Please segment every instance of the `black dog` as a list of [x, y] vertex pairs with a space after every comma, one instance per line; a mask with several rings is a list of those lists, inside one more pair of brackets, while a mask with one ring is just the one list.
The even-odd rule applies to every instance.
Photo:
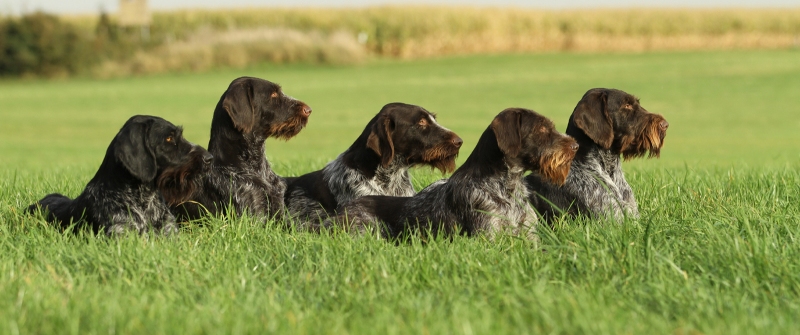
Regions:
[[455, 133], [441, 126], [436, 122], [435, 115], [418, 106], [400, 103], [392, 103], [384, 106], [381, 110], [367, 125], [362, 133], [350, 147], [322, 169], [296, 178], [288, 178], [289, 182], [285, 196], [285, 203], [290, 213], [302, 222], [324, 219], [333, 212], [338, 205], [359, 197], [370, 195], [411, 196], [415, 194], [408, 172], [409, 168], [416, 165], [427, 165], [444, 172], [452, 172], [455, 168], [455, 159], [463, 142]]
[[[177, 232], [178, 227], [167, 203], [177, 203], [191, 197], [197, 185], [196, 180], [208, 171], [212, 158], [208, 151], [185, 140], [182, 136], [182, 129], [161, 118], [152, 116], [134, 116], [126, 122], [109, 146], [100, 168], [81, 194], [73, 200], [57, 193], [48, 195], [26, 209], [31, 214], [41, 209], [46, 212], [46, 219], [51, 222], [57, 222], [64, 228], [75, 222], [84, 222], [91, 225], [95, 232], [103, 231], [108, 235], [120, 234], [128, 231], [141, 233], [152, 231], [168, 234]], [[171, 185], [171, 192], [163, 195], [159, 192], [159, 186]]]
[[372, 229], [380, 232], [383, 237], [398, 237], [405, 233], [429, 231], [434, 234], [443, 233], [450, 236], [457, 233], [473, 236], [479, 234], [485, 234], [491, 237], [497, 233], [504, 231], [531, 239], [536, 239], [537, 216], [527, 201], [528, 192], [523, 182], [523, 176], [526, 171], [536, 171], [555, 183], [563, 183], [567, 175], [571, 161], [578, 147], [574, 139], [557, 132], [550, 120], [530, 110], [515, 108], [505, 110], [495, 117], [491, 124], [484, 132], [475, 148], [464, 164], [448, 179], [435, 182], [412, 197], [368, 196], [357, 199], [339, 208], [337, 218], [325, 222], [325, 226], [344, 224], [346, 228], [361, 231]]
[[576, 139], [580, 145], [580, 149], [577, 153], [566, 181], [563, 186], [553, 184], [535, 174], [531, 174], [525, 180], [531, 193], [530, 200], [534, 207], [549, 221], [562, 213], [572, 216], [581, 214], [594, 217], [601, 216], [610, 216], [618, 219], [626, 215], [638, 217], [638, 207], [632, 189], [625, 179], [620, 162], [620, 154], [626, 160], [643, 156], [649, 151], [649, 157], [658, 157], [664, 140], [669, 123], [659, 114], [650, 113], [641, 106], [637, 98], [621, 90], [596, 88], [588, 91], [579, 102], [570, 117], [566, 133]]
[[214, 113], [211, 125], [211, 135], [208, 149], [214, 156], [211, 170], [203, 179], [202, 186], [189, 201], [183, 202], [173, 207], [174, 212], [180, 219], [197, 219], [207, 214], [216, 215], [231, 205], [233, 210], [238, 214], [248, 211], [251, 215], [279, 218], [283, 215], [283, 198], [286, 186], [284, 181], [273, 172], [265, 155], [265, 140], [270, 137], [288, 139], [299, 133], [306, 125], [312, 109], [304, 103], [285, 95], [277, 84], [259, 78], [243, 77], [234, 80], [219, 100]]

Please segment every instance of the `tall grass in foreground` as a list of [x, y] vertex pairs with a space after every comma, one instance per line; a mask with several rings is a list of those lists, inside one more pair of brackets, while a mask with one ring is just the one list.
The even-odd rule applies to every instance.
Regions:
[[[19, 213], [21, 207], [55, 189], [75, 196], [92, 170], [58, 171], [54, 174], [6, 170], [0, 172], [0, 323], [0, 330], [9, 333], [249, 333], [280, 332], [305, 333], [569, 333], [615, 334], [624, 333], [704, 333], [713, 334], [794, 333], [800, 312], [800, 175], [796, 165], [783, 169], [630, 169], [627, 176], [639, 198], [642, 218], [619, 223], [583, 220], [559, 222], [553, 229], [542, 228], [540, 246], [512, 237], [438, 240], [397, 245], [367, 237], [353, 237], [336, 232], [322, 236], [282, 230], [279, 223], [263, 224], [247, 217], [217, 217], [189, 227], [176, 237], [133, 236], [117, 239], [59, 233], [36, 218]], [[417, 188], [438, 177], [416, 169]]]

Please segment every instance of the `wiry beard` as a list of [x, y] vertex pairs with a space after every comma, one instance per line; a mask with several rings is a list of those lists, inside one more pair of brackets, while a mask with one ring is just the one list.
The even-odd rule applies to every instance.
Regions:
[[576, 152], [570, 149], [570, 143], [566, 142], [558, 149], [547, 153], [540, 158], [539, 165], [539, 173], [544, 177], [553, 183], [560, 186], [564, 184], [569, 173], [570, 168]]
[[448, 144], [441, 144], [423, 152], [422, 159], [421, 159], [423, 163], [432, 167], [433, 168], [438, 170], [443, 173], [452, 173], [455, 169], [455, 163], [458, 153], [458, 148]]
[[280, 139], [287, 140], [297, 135], [306, 125], [308, 121], [308, 117], [303, 116], [298, 113], [288, 119], [284, 122], [276, 124], [270, 126], [268, 131], [269, 135], [268, 136]]
[[188, 163], [180, 166], [172, 166], [165, 169], [160, 175], [157, 182], [157, 186], [167, 204], [171, 206], [175, 206], [187, 201], [192, 198], [199, 185], [201, 178], [208, 170], [208, 166], [202, 162], [202, 154], [195, 154], [193, 153]]
[[666, 135], [666, 130], [661, 128], [660, 123], [663, 119], [659, 118], [652, 118], [650, 122], [642, 128], [640, 133], [635, 136], [625, 137], [622, 142], [621, 150], [624, 160], [628, 160], [644, 156], [649, 151], [648, 158], [656, 158], [660, 157], [660, 150], [663, 145], [664, 139]]

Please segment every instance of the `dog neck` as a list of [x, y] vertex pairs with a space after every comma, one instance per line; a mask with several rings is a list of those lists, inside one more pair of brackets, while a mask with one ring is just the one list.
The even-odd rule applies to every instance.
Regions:
[[[111, 148], [109, 148], [98, 170], [89, 183], [95, 185], [102, 185], [107, 188], [121, 189], [122, 188], [137, 189], [145, 187], [156, 190], [156, 180], [146, 181], [142, 181], [131, 173], [122, 163], [118, 162], [113, 153]], [[112, 179], [107, 176], [114, 176]]]
[[251, 134], [244, 134], [234, 127], [233, 123], [227, 115], [218, 117], [215, 112], [215, 116], [212, 121], [211, 136], [208, 147], [208, 151], [214, 156], [214, 164], [220, 166], [234, 166], [241, 167], [246, 166], [259, 169], [265, 166], [269, 166], [265, 154], [265, 138]]
[[[502, 166], [492, 169], [468, 167], [464, 165], [452, 175], [449, 179], [448, 185], [455, 187], [476, 187], [481, 188], [484, 192], [488, 190], [481, 185], [488, 183], [495, 185], [501, 185], [502, 189], [499, 196], [504, 197], [513, 195], [517, 196], [523, 193], [527, 193], [527, 189], [524, 185], [523, 180], [525, 169], [518, 166], [503, 163]], [[486, 172], [493, 171], [490, 173]]]
[[479, 188], [484, 192], [492, 193], [497, 191], [499, 198], [527, 196], [527, 189], [522, 179], [526, 171], [517, 160], [506, 156], [498, 146], [494, 131], [487, 129], [483, 134], [472, 152], [464, 163], [453, 173], [448, 183], [448, 187], [470, 187]]
[[[528, 216], [527, 208], [521, 208], [528, 196], [528, 191], [523, 180], [525, 170], [519, 162], [505, 156], [497, 144], [497, 140], [492, 130], [488, 130], [482, 136], [474, 150], [461, 167], [457, 169], [443, 187], [449, 189], [447, 193], [456, 198], [451, 203], [467, 206], [457, 211], [462, 215], [461, 223], [467, 231], [488, 231], [490, 235], [503, 229], [519, 229], [518, 224], [532, 220]], [[484, 213], [493, 213], [488, 216]]]
[[[381, 164], [381, 156], [371, 149], [367, 147], [367, 136], [363, 134], [338, 158], [348, 167], [358, 171], [367, 178], [370, 179], [374, 178]], [[395, 165], [396, 157], [391, 164], [391, 166]]]
[[336, 198], [338, 203], [343, 203], [361, 196], [374, 195], [409, 196], [415, 194], [408, 172], [408, 166], [400, 163], [406, 161], [401, 157], [396, 157], [388, 167], [384, 167], [377, 163], [366, 174], [352, 162], [347, 162], [354, 157], [347, 157], [347, 151], [328, 164], [323, 170], [323, 178]]
[[573, 166], [577, 165], [600, 164], [600, 169], [609, 175], [613, 175], [620, 165], [621, 157], [619, 152], [614, 152], [610, 149], [606, 149], [595, 143], [592, 139], [576, 126], [570, 124], [567, 129], [566, 134], [574, 138], [579, 143], [579, 148], [572, 163]]
[[482, 135], [473, 151], [463, 164], [452, 174], [451, 179], [477, 180], [484, 178], [491, 178], [499, 176], [505, 176], [501, 178], [511, 180], [517, 178], [521, 178], [524, 173], [524, 169], [515, 161], [504, 154], [498, 146], [496, 137], [492, 129], [487, 129]]
[[400, 181], [410, 184], [410, 178], [408, 172], [410, 166], [406, 162], [406, 158], [397, 154], [387, 167], [380, 165], [376, 167], [373, 179], [379, 183], [385, 185], [396, 184]]

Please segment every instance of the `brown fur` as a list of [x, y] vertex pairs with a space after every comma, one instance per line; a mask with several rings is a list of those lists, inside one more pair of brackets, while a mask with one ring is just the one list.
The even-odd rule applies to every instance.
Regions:
[[520, 130], [520, 113], [501, 113], [491, 122], [491, 127], [495, 134], [498, 146], [505, 155], [510, 156], [517, 156], [521, 149], [522, 144]]
[[392, 138], [392, 127], [391, 118], [385, 115], [383, 115], [379, 121], [373, 124], [371, 132], [368, 137], [367, 142], [367, 147], [373, 150], [377, 155], [381, 157], [381, 164], [384, 168], [389, 166], [395, 155], [394, 144]]
[[598, 145], [605, 149], [609, 149], [614, 139], [614, 133], [612, 127], [612, 121], [608, 112], [607, 99], [607, 93], [600, 91], [589, 91], [581, 100], [575, 108], [570, 122], [573, 123]]
[[661, 127], [661, 122], [666, 120], [660, 115], [654, 114], [650, 116], [651, 120], [643, 127], [641, 132], [632, 137], [627, 137], [621, 149], [624, 160], [629, 160], [635, 158], [642, 157], [649, 151], [648, 158], [656, 158], [660, 157], [660, 150], [663, 145], [666, 134], [666, 129]]
[[190, 164], [179, 166], [171, 166], [165, 169], [158, 178], [157, 185], [168, 206], [175, 206], [187, 201], [193, 197], [199, 186], [201, 176], [208, 171], [208, 164], [202, 164], [203, 156], [201, 152], [191, 152]]
[[567, 178], [572, 161], [578, 149], [577, 143], [571, 138], [568, 140], [563, 140], [559, 145], [558, 149], [552, 151], [542, 156], [540, 162], [540, 174], [552, 182], [557, 185], [563, 185]]
[[304, 115], [300, 113], [291, 118], [285, 123], [279, 123], [271, 125], [269, 131], [270, 137], [282, 139], [287, 141], [291, 138], [295, 136], [306, 126], [309, 119], [308, 115]]
[[457, 157], [457, 153], [453, 155], [451, 145], [447, 144], [442, 144], [425, 151], [423, 154], [422, 160], [432, 165], [430, 167], [437, 169], [443, 173], [452, 173], [455, 169], [455, 161]]

